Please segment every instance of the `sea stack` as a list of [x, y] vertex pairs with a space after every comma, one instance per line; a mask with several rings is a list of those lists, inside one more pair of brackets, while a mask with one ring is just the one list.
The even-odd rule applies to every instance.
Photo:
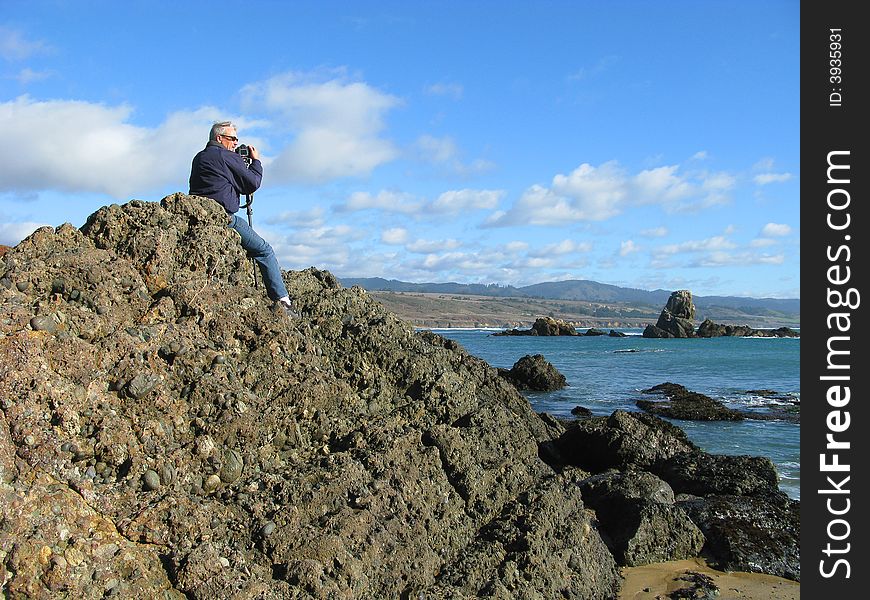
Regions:
[[655, 325], [648, 325], [643, 333], [643, 337], [650, 338], [686, 338], [695, 337], [694, 328], [695, 308], [692, 298], [692, 293], [688, 290], [678, 290], [671, 294]]

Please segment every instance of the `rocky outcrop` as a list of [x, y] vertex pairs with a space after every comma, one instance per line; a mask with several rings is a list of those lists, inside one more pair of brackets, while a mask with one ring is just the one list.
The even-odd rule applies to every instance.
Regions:
[[765, 573], [800, 581], [800, 548], [799, 544], [800, 520], [799, 502], [791, 500], [780, 492], [765, 496], [739, 496], [730, 494], [714, 495], [703, 498], [682, 499], [677, 503], [692, 519], [706, 537], [706, 547], [714, 558], [716, 566], [723, 570]]
[[611, 598], [619, 584], [616, 562], [600, 537], [578, 489], [539, 457], [539, 446], [560, 433], [532, 411], [528, 401], [493, 368], [437, 334], [416, 332], [357, 289], [342, 289], [330, 274], [313, 268], [284, 276], [302, 318], [293, 322], [273, 311], [262, 289], [252, 287], [250, 264], [217, 203], [176, 193], [159, 203], [135, 201], [98, 210], [80, 230], [70, 225], [41, 228], [1, 259], [0, 280], [4, 312], [0, 326], [0, 486], [5, 518], [0, 525], [0, 575], [10, 596], [41, 597], [59, 590], [73, 597], [287, 598], [394, 597], [446, 594], [468, 598], [487, 593], [517, 596]]
[[729, 336], [742, 337], [800, 337], [799, 333], [787, 327], [782, 327], [774, 329], [756, 329], [746, 325], [729, 325], [717, 324], [709, 319], [705, 319], [698, 328], [696, 332], [696, 336], [705, 338]]
[[574, 326], [567, 322], [549, 317], [541, 317], [536, 320], [530, 329], [526, 330], [512, 329], [493, 333], [492, 336], [576, 336], [581, 335]]
[[609, 333], [595, 327], [591, 327], [584, 333], [580, 333], [575, 326], [568, 322], [550, 317], [542, 317], [537, 319], [530, 329], [524, 330], [514, 328], [496, 332], [490, 335], [497, 336], [582, 336], [595, 337], [608, 335], [611, 337], [625, 337], [625, 334], [611, 329]]
[[636, 405], [647, 412], [669, 418], [687, 420], [709, 421], [716, 420], [738, 421], [744, 419], [744, 414], [739, 411], [725, 407], [722, 403], [715, 400], [706, 395], [691, 391], [681, 385], [670, 383], [663, 383], [642, 391], [643, 393], [663, 395], [666, 399], [661, 401], [641, 400], [636, 401]]
[[[566, 464], [604, 475], [595, 475], [580, 482], [586, 502], [595, 509], [613, 553], [625, 564], [636, 561], [663, 560], [662, 553], [673, 557], [690, 555], [698, 543], [695, 527], [704, 535], [703, 549], [721, 568], [766, 573], [800, 580], [800, 544], [799, 503], [778, 490], [776, 469], [770, 459], [758, 457], [713, 455], [700, 451], [679, 428], [653, 415], [617, 411], [608, 417], [595, 417], [578, 421], [554, 442], [555, 455]], [[685, 526], [685, 515], [694, 523], [694, 528]]]
[[727, 407], [721, 402], [703, 394], [689, 390], [682, 385], [666, 382], [641, 391], [645, 394], [661, 395], [666, 399], [657, 401], [642, 399], [636, 401], [636, 405], [644, 411], [671, 419], [705, 421], [719, 420], [730, 421], [737, 421], [745, 419], [758, 420], [773, 420], [799, 423], [800, 419], [800, 408], [798, 399], [769, 390], [746, 391], [760, 399], [770, 399], [766, 404], [758, 404], [750, 410], [740, 410]]
[[616, 411], [608, 417], [596, 417], [579, 421], [568, 428], [554, 443], [565, 464], [576, 466], [596, 474], [611, 469], [623, 471], [631, 469], [647, 470], [669, 458], [679, 454], [699, 451], [683, 430], [657, 417], [643, 413], [631, 413], [624, 411]]
[[695, 557], [700, 553], [706, 538], [681, 507], [676, 505], [673, 491], [667, 483], [651, 473], [643, 471], [609, 471], [584, 479], [579, 485], [586, 503], [594, 509], [606, 535], [605, 539], [620, 564], [631, 566]]
[[555, 391], [563, 388], [568, 384], [565, 376], [540, 354], [527, 355], [518, 360], [511, 369], [498, 369], [499, 374], [510, 382], [520, 390], [543, 391]]
[[778, 481], [776, 469], [771, 460], [765, 457], [721, 455], [713, 455], [701, 452], [691, 452], [672, 456], [656, 464], [655, 471], [670, 483], [676, 493], [704, 496], [719, 494], [731, 494], [743, 496], [768, 495], [778, 491]]
[[137, 201], [100, 208], [80, 230], [68, 224], [40, 229], [0, 259], [0, 410], [0, 503], [0, 578], [9, 597], [242, 598], [563, 597], [613, 599], [620, 584], [617, 561], [635, 563], [688, 553], [698, 538], [669, 497], [630, 489], [630, 478], [615, 478], [609, 495], [637, 505], [629, 527], [621, 529], [612, 517], [602, 536], [592, 504], [600, 487], [585, 480], [612, 467], [650, 473], [668, 484], [691, 488], [693, 463], [661, 466], [679, 454], [698, 452], [682, 431], [650, 415], [623, 413], [584, 420], [566, 430], [560, 422], [534, 414], [527, 400], [493, 368], [455, 343], [430, 332], [417, 332], [357, 288], [343, 289], [331, 274], [312, 268], [284, 276], [301, 318], [293, 321], [273, 310], [262, 289], [253, 287], [250, 265], [217, 203], [176, 193], [158, 203]]
[[685, 338], [694, 337], [694, 328], [695, 308], [690, 290], [678, 290], [671, 294], [655, 325], [648, 325], [642, 335], [648, 338]]
[[746, 325], [727, 325], [717, 324], [706, 318], [695, 331], [694, 327], [695, 309], [690, 290], [679, 290], [671, 294], [655, 325], [647, 325], [642, 335], [647, 338], [686, 338], [699, 337], [706, 338], [727, 336], [748, 337], [799, 337], [799, 333], [787, 327], [782, 327], [774, 329], [756, 329]]

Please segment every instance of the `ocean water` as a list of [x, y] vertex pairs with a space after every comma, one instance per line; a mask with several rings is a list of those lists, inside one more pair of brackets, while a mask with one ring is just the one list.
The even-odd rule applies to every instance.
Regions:
[[[608, 415], [618, 409], [639, 411], [635, 403], [639, 398], [656, 399], [640, 391], [665, 382], [680, 384], [693, 391], [705, 394], [731, 408], [757, 410], [761, 404], [770, 401], [750, 392], [757, 390], [770, 390], [800, 402], [800, 338], [751, 338], [729, 337], [698, 339], [646, 339], [638, 329], [621, 329], [628, 337], [518, 336], [493, 336], [490, 329], [434, 329], [436, 333], [459, 343], [470, 353], [485, 360], [494, 367], [511, 368], [518, 359], [529, 354], [541, 354], [566, 377], [569, 386], [556, 392], [530, 392], [526, 394], [534, 410], [568, 418], [576, 405], [588, 408], [596, 415]], [[766, 456], [775, 463], [780, 479], [780, 489], [793, 498], [800, 498], [800, 425], [781, 421], [706, 422], [673, 420], [704, 451], [719, 454]]]

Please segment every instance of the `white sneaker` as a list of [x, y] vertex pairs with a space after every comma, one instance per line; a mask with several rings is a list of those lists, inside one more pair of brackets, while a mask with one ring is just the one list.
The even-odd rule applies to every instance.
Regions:
[[276, 301], [276, 305], [280, 306], [288, 317], [292, 319], [299, 318], [300, 316], [294, 308], [292, 302], [286, 296]]

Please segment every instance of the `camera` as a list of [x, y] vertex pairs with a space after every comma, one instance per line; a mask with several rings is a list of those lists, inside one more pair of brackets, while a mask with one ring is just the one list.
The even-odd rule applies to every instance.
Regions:
[[249, 167], [252, 163], [253, 159], [250, 155], [250, 151], [247, 145], [242, 144], [235, 148], [235, 152], [240, 155], [243, 159], [244, 163]]

